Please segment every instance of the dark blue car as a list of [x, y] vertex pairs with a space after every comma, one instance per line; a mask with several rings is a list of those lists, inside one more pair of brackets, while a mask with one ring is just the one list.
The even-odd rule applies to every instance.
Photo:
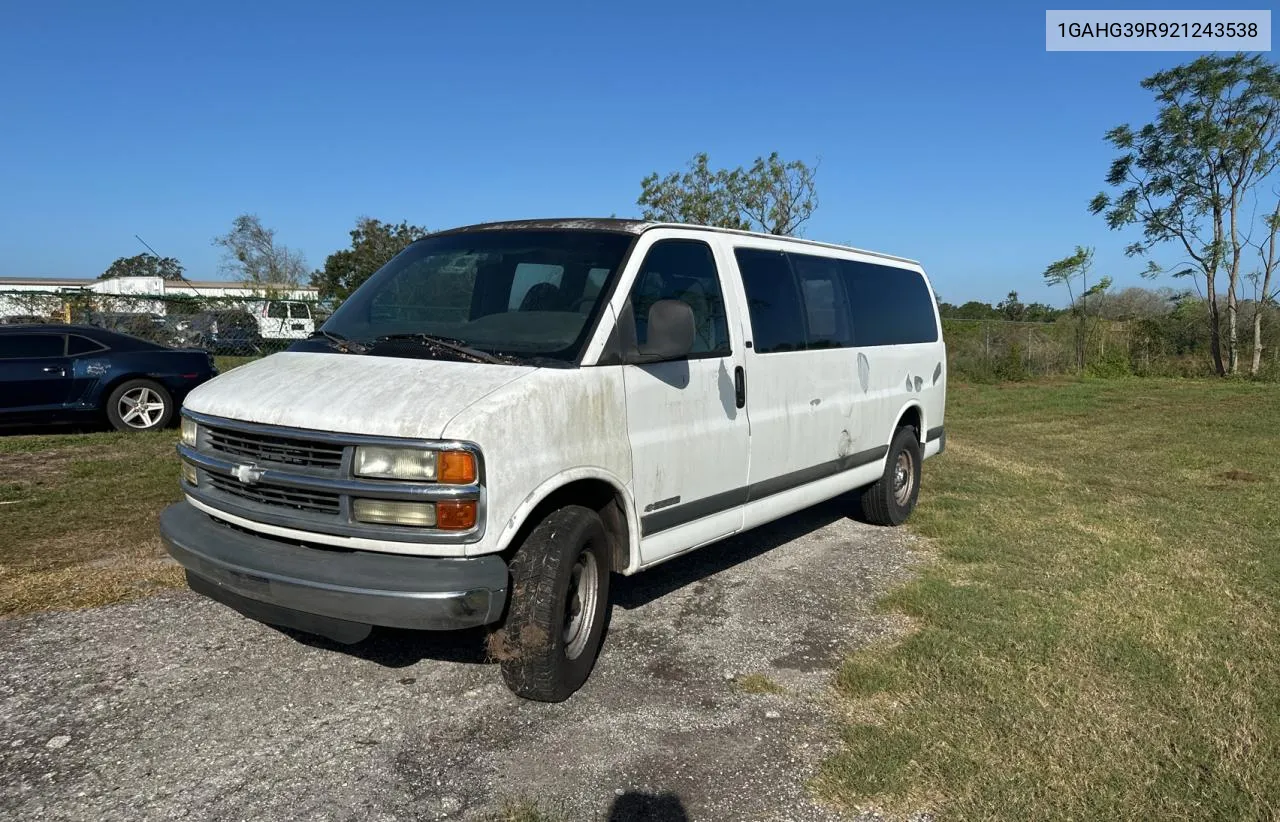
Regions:
[[86, 325], [0, 325], [0, 425], [28, 425], [105, 420], [122, 432], [151, 430], [171, 425], [186, 394], [217, 373], [211, 355], [201, 350], [182, 350]]

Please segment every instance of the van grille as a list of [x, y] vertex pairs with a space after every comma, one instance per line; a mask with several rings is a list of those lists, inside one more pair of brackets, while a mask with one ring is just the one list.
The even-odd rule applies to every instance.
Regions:
[[220, 492], [268, 506], [287, 508], [301, 511], [337, 515], [340, 511], [339, 494], [273, 485], [269, 483], [244, 484], [234, 479], [210, 473], [207, 474], [210, 485]]
[[287, 465], [313, 468], [336, 469], [340, 467], [344, 450], [341, 445], [281, 436], [245, 432], [213, 427], [207, 427], [208, 447], [219, 452], [236, 457]]

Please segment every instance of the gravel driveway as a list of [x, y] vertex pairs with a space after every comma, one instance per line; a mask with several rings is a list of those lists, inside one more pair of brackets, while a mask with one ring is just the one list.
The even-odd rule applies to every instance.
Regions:
[[[263, 626], [185, 591], [100, 609], [0, 620], [0, 819], [485, 819], [509, 800], [531, 800], [572, 820], [820, 820], [840, 817], [814, 803], [805, 783], [834, 742], [828, 690], [840, 654], [896, 631], [893, 619], [870, 611], [875, 596], [910, 573], [912, 537], [904, 531], [872, 528], [844, 518], [847, 502], [838, 500], [708, 548], [630, 579], [616, 578], [613, 621], [592, 680], [569, 701], [554, 706], [518, 700], [504, 688], [496, 665], [484, 662], [481, 634], [418, 634], [383, 630], [356, 647], [339, 646]], [[763, 673], [786, 690], [777, 694], [744, 693], [741, 677]]]

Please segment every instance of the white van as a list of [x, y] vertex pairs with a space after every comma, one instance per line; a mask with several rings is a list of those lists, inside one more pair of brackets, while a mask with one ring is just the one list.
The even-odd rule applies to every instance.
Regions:
[[864, 518], [886, 526], [902, 523], [917, 503], [921, 461], [943, 451], [946, 360], [933, 292], [921, 267], [910, 260], [814, 242], [711, 228], [610, 219], [533, 221], [479, 225], [430, 235], [405, 249], [351, 296], [310, 340], [217, 377], [188, 395], [182, 421], [183, 500], [162, 513], [161, 535], [194, 589], [262, 621], [355, 643], [376, 625], [432, 630], [494, 625], [489, 646], [513, 692], [535, 700], [562, 701], [585, 683], [602, 642], [612, 571], [626, 575], [849, 491], [859, 490]]
[[308, 304], [304, 302], [272, 299], [249, 303], [248, 310], [258, 323], [260, 336], [265, 340], [294, 340], [307, 338], [315, 333], [315, 323]]

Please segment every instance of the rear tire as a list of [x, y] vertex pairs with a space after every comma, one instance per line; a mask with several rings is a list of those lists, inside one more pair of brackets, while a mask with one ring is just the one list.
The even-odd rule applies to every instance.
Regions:
[[511, 598], [505, 625], [494, 635], [490, 648], [500, 661], [503, 677], [510, 690], [522, 698], [548, 702], [562, 702], [579, 689], [591, 673], [602, 642], [609, 606], [610, 556], [608, 538], [598, 513], [582, 506], [572, 505], [556, 510], [534, 528], [511, 561]]
[[914, 428], [906, 426], [897, 429], [887, 452], [884, 473], [880, 479], [862, 490], [860, 499], [862, 512], [868, 523], [885, 526], [897, 526], [905, 522], [914, 509], [918, 499], [922, 457], [920, 444]]
[[105, 408], [107, 417], [112, 426], [119, 431], [136, 432], [160, 429], [169, 425], [175, 414], [174, 402], [168, 391], [161, 384], [145, 379], [127, 380], [115, 388], [109, 396]]

